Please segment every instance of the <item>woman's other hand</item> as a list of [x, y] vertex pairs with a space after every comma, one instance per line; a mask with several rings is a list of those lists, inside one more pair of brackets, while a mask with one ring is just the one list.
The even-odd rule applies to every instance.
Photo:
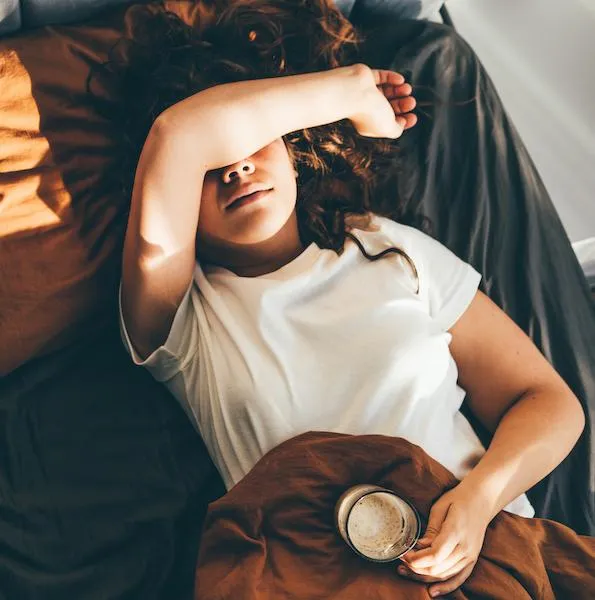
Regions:
[[403, 131], [415, 125], [417, 117], [411, 113], [416, 104], [415, 100], [411, 95], [412, 89], [401, 74], [387, 70], [372, 69], [363, 64], [356, 65], [360, 84], [360, 100], [357, 113], [349, 117], [359, 134], [368, 137], [398, 138], [402, 135]]
[[401, 125], [404, 130], [411, 128], [417, 123], [417, 116], [411, 112], [416, 107], [416, 101], [412, 95], [412, 86], [405, 82], [404, 76], [394, 71], [373, 69], [377, 88], [389, 102], [393, 110], [397, 122]]
[[432, 597], [448, 594], [459, 588], [471, 574], [480, 554], [490, 517], [484, 509], [481, 497], [459, 485], [440, 497], [432, 507], [427, 528], [424, 535], [418, 542], [417, 549], [408, 553], [401, 559], [403, 564], [398, 567], [399, 574], [405, 577], [430, 584], [429, 592]]

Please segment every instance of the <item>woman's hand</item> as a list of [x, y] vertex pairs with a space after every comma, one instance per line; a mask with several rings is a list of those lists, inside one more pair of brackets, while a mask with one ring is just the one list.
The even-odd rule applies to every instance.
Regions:
[[417, 103], [411, 95], [412, 91], [411, 85], [406, 83], [404, 78], [401, 74], [387, 70], [371, 69], [364, 65], [358, 65], [363, 86], [361, 97], [360, 109], [350, 119], [360, 135], [370, 137], [398, 138], [404, 130], [413, 127], [417, 121], [417, 117], [411, 112]]
[[397, 123], [401, 125], [403, 129], [408, 129], [414, 126], [417, 121], [417, 116], [411, 112], [416, 107], [416, 101], [412, 95], [412, 86], [405, 82], [404, 76], [393, 71], [373, 69], [377, 88], [385, 97], [389, 102], [395, 115]]
[[450, 593], [460, 587], [470, 575], [478, 559], [483, 543], [487, 527], [491, 519], [485, 508], [485, 503], [479, 495], [460, 484], [441, 497], [432, 507], [427, 528], [424, 535], [418, 542], [417, 550], [409, 552], [401, 559], [404, 564], [398, 567], [398, 571], [402, 576], [431, 584], [429, 591], [432, 597]]

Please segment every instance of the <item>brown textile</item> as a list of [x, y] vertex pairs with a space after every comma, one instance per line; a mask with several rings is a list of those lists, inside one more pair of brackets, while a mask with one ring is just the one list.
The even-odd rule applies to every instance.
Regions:
[[[114, 138], [110, 123], [93, 112], [85, 95], [85, 82], [91, 65], [104, 61], [108, 51], [135, 17], [136, 8], [112, 11], [106, 16], [83, 25], [47, 27], [22, 35], [5, 38], [0, 43], [0, 328], [2, 338], [0, 349], [0, 377], [29, 359], [65, 347], [72, 341], [83, 339], [106, 309], [115, 302], [121, 249], [129, 200], [106, 182], [113, 155]], [[165, 5], [186, 21], [202, 26], [211, 15], [211, 2], [183, 2], [172, 0]]]
[[[347, 487], [360, 483], [372, 483], [388, 487], [411, 501], [426, 520], [433, 501], [457, 482], [452, 475], [417, 446], [402, 439], [377, 435], [355, 436], [322, 432], [309, 432], [285, 442], [264, 456], [248, 475], [224, 496], [211, 505], [206, 519], [198, 561], [195, 598], [202, 600], [270, 600], [284, 598], [410, 600], [429, 598], [426, 585], [401, 579], [395, 572], [395, 566], [370, 563], [354, 555], [334, 530], [333, 513], [335, 502]], [[530, 599], [586, 599], [595, 597], [595, 538], [579, 536], [570, 529], [552, 521], [524, 518], [501, 511], [488, 528], [483, 549], [473, 574], [451, 598]]]

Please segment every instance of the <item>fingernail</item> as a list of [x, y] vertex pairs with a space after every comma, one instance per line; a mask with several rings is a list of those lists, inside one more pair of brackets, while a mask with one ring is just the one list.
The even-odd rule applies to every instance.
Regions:
[[440, 590], [434, 590], [430, 592], [430, 594], [432, 597], [436, 597], [440, 595]]
[[398, 572], [402, 575], [406, 575], [407, 574], [407, 570], [406, 568], [401, 566], [401, 567], [398, 568]]

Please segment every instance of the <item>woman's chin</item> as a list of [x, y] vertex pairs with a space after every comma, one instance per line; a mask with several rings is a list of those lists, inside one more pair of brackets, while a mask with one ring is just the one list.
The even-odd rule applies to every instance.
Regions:
[[253, 210], [250, 214], [246, 214], [237, 227], [233, 237], [233, 243], [245, 245], [255, 245], [269, 240], [280, 232], [286, 225], [290, 215], [281, 214], [277, 212], [272, 214], [270, 210]]

